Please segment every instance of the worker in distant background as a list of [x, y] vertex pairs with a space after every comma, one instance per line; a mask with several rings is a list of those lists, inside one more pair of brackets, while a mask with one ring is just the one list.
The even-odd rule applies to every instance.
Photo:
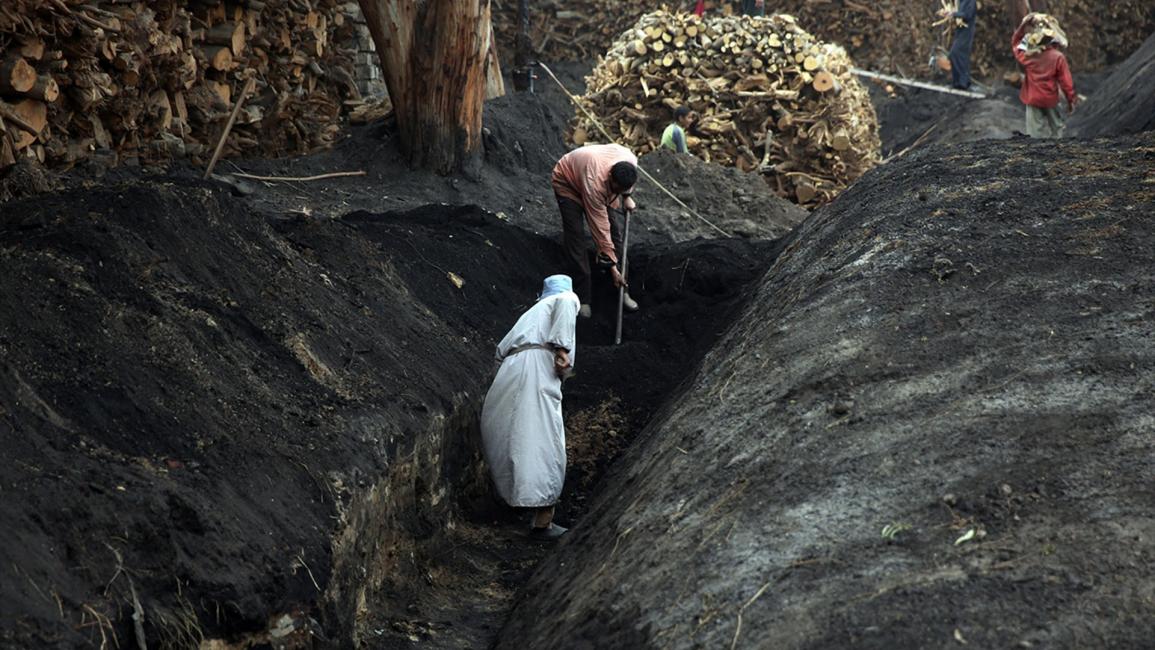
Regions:
[[952, 86], [958, 89], [967, 89], [971, 86], [970, 67], [970, 60], [975, 34], [976, 12], [976, 0], [957, 0], [957, 10], [944, 9], [939, 12], [939, 17], [955, 19], [956, 23], [949, 58], [951, 66]]
[[541, 541], [554, 541], [567, 530], [553, 523], [554, 508], [563, 488], [566, 465], [565, 431], [562, 410], [562, 380], [571, 374], [576, 350], [576, 321], [580, 302], [572, 290], [572, 279], [564, 274], [546, 277], [536, 304], [524, 313], [497, 346], [495, 357], [500, 366], [484, 401], [480, 425], [485, 458], [498, 493], [510, 506], [536, 509], [530, 536]]
[[[563, 246], [577, 294], [581, 301], [580, 316], [587, 318], [591, 316], [592, 281], [585, 230], [588, 224], [596, 249], [598, 266], [609, 269], [615, 287], [625, 287], [625, 280], [617, 264], [622, 251], [622, 233], [610, 210], [633, 210], [636, 206], [630, 196], [637, 179], [637, 157], [625, 147], [615, 144], [585, 146], [571, 151], [559, 160], [552, 173], [552, 184], [562, 217]], [[623, 305], [626, 310], [636, 311], [639, 305], [625, 292]]]
[[765, 16], [765, 0], [741, 0], [741, 11], [742, 15], [751, 16]]
[[661, 137], [660, 146], [678, 153], [688, 153], [688, 149], [686, 137], [686, 132], [694, 122], [694, 113], [689, 107], [681, 106], [674, 111], [674, 121], [666, 128]]
[[[1061, 90], [1067, 99], [1068, 113], [1073, 112], [1078, 103], [1078, 98], [1067, 59], [1060, 49], [1067, 39], [1052, 17], [1037, 13], [1026, 15], [1012, 37], [1012, 47], [1015, 56], [1024, 69], [1020, 99], [1026, 107], [1026, 133], [1032, 138], [1059, 138], [1066, 124], [1059, 108]], [[1044, 22], [1052, 26], [1036, 31], [1027, 39], [1027, 32]]]

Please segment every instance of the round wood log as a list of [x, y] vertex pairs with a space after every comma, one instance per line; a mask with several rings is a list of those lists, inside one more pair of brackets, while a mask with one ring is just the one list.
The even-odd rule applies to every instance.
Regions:
[[26, 93], [29, 97], [49, 103], [55, 103], [60, 95], [60, 89], [58, 83], [51, 76], [45, 75], [41, 75], [37, 80], [34, 86]]
[[215, 70], [222, 71], [222, 72], [231, 70], [234, 66], [232, 52], [229, 47], [221, 46], [210, 46], [201, 48], [201, 52], [208, 66]]
[[34, 87], [37, 81], [37, 72], [23, 57], [14, 57], [6, 60], [0, 66], [0, 92], [7, 94], [19, 94], [26, 93]]
[[210, 28], [206, 33], [205, 42], [211, 45], [223, 46], [228, 47], [233, 55], [240, 56], [244, 51], [246, 40], [246, 30], [244, 22], [223, 23]]

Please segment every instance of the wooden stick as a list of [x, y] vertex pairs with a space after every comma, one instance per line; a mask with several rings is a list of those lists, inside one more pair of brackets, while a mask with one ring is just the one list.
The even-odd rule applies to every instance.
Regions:
[[[660, 183], [638, 164], [637, 168], [641, 175], [647, 179], [689, 213], [727, 238], [733, 237], [731, 235], [699, 214]], [[609, 134], [597, 118], [590, 113], [581, 103], [564, 85], [545, 64], [539, 61], [537, 65], [543, 69], [557, 84], [566, 95], [586, 116], [611, 143], [615, 142], [614, 138]]]
[[943, 93], [979, 99], [987, 98], [987, 95], [977, 92], [961, 90], [903, 78], [885, 74], [863, 70], [856, 68], [851, 68], [851, 72], [860, 76], [899, 84]]
[[238, 98], [218, 142], [214, 153], [203, 177], [204, 179], [208, 179], [220, 157], [226, 140], [237, 118], [247, 96], [252, 92], [255, 87], [256, 80], [255, 76], [250, 76], [246, 83], [242, 92]]
[[365, 176], [368, 173], [362, 169], [357, 171], [334, 172], [304, 177], [288, 177], [266, 176], [255, 175], [246, 173], [234, 173], [231, 175], [241, 178], [264, 181], [305, 182], [338, 177]]

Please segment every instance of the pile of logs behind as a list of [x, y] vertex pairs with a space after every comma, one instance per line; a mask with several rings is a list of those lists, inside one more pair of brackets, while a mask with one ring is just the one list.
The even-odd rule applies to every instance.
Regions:
[[[609, 132], [613, 139], [641, 154], [655, 149], [677, 106], [688, 106], [700, 116], [687, 141], [691, 153], [704, 159], [764, 174], [779, 194], [809, 207], [827, 202], [879, 161], [880, 144], [877, 119], [867, 91], [850, 72], [852, 63], [842, 47], [816, 40], [787, 15], [754, 18], [733, 16], [698, 19], [695, 15], [660, 11], [647, 14], [620, 37], [587, 79], [587, 93], [581, 103]], [[595, 123], [580, 111], [571, 135], [575, 144], [605, 140]]]
[[343, 101], [358, 94], [351, 73], [355, 57], [333, 45], [352, 41], [350, 14], [356, 6], [329, 0], [194, 0], [188, 3], [171, 0], [6, 0], [0, 8], [0, 170], [27, 156], [55, 167], [68, 167], [85, 158], [100, 157], [109, 163], [158, 162], [177, 157], [207, 158], [220, 135], [234, 101], [250, 75], [258, 81], [227, 141], [225, 155], [269, 156], [302, 153], [330, 144], [335, 137]]
[[[820, 39], [842, 44], [861, 67], [919, 77], [932, 74], [927, 63], [936, 46], [944, 46], [940, 29], [933, 26], [939, 3], [933, 0], [823, 0], [767, 0], [768, 10], [793, 15]], [[1051, 0], [1033, 3], [1037, 9], [1057, 16], [1070, 38], [1069, 58], [1075, 71], [1092, 71], [1127, 58], [1155, 28], [1155, 3], [1150, 0]], [[531, 3], [531, 38], [543, 61], [590, 60], [606, 51], [617, 35], [658, 4], [650, 0], [545, 0]], [[981, 0], [972, 68], [981, 78], [1015, 66], [1008, 44], [1017, 20], [1008, 0]], [[494, 19], [502, 51], [512, 51], [516, 29], [516, 0], [494, 0]], [[706, 17], [730, 14], [737, 3], [724, 0], [707, 0]], [[672, 10], [690, 11], [696, 3], [692, 0], [677, 0], [664, 3]]]

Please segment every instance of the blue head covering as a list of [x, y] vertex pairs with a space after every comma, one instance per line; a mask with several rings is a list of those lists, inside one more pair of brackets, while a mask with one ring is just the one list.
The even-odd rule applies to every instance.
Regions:
[[538, 298], [538, 300], [565, 292], [572, 291], [572, 279], [567, 275], [558, 274], [547, 277], [544, 281], [542, 291]]

